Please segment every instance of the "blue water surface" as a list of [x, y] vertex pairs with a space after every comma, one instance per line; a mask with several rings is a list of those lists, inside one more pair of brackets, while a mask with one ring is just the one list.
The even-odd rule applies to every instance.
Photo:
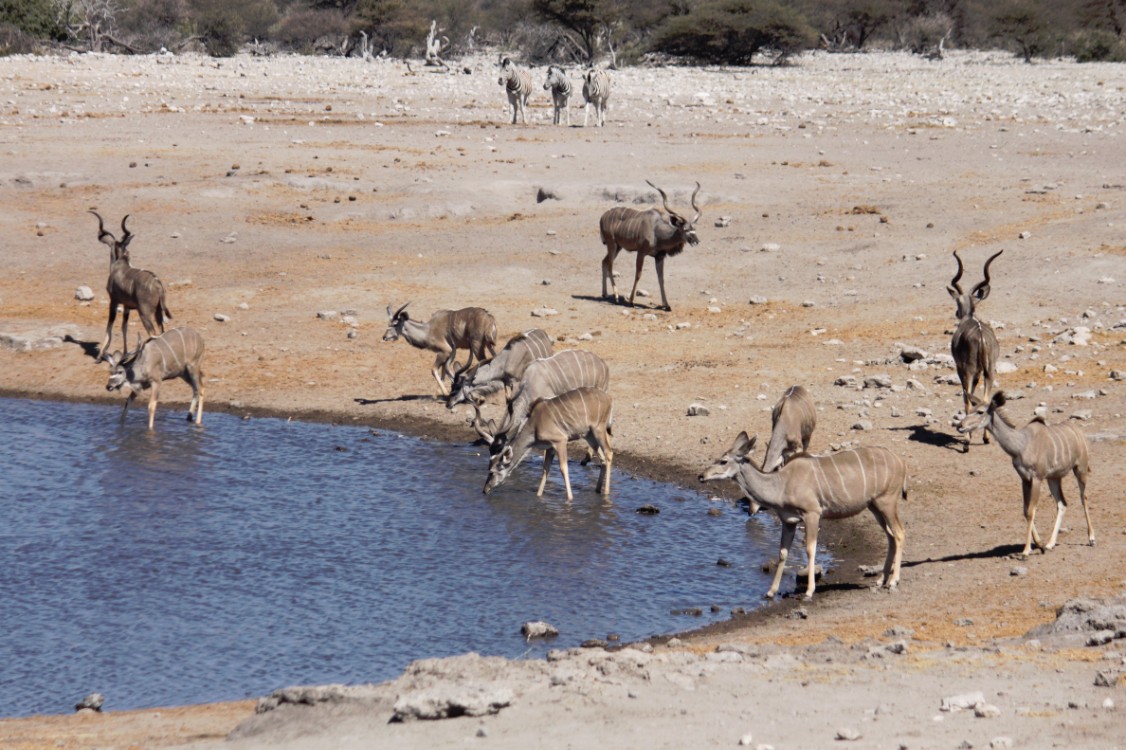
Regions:
[[[533, 458], [491, 495], [482, 495], [488, 456], [468, 442], [452, 445], [363, 428], [207, 413], [200, 429], [186, 422], [178, 409], [160, 408], [155, 431], [147, 431], [143, 407], [120, 423], [118, 407], [0, 399], [0, 717], [66, 712], [89, 691], [107, 695], [106, 709], [121, 710], [255, 697], [287, 685], [336, 682], [359, 683], [393, 678], [413, 659], [476, 651], [484, 654], [532, 657], [614, 633], [627, 642], [727, 618], [730, 608], [754, 606], [769, 583], [759, 566], [777, 553], [777, 523], [701, 494], [614, 471], [610, 503], [594, 492], [598, 468], [570, 464], [575, 500], [567, 504], [557, 466], [542, 500], [534, 496], [541, 460]], [[519, 633], [522, 622], [542, 618], [562, 631], [552, 641], [527, 643]], [[659, 516], [636, 513], [644, 503], [660, 508]], [[672, 613], [687, 608], [704, 608], [700, 617]]]

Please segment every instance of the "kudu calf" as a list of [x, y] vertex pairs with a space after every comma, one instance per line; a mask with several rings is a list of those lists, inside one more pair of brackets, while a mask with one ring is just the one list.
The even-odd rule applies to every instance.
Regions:
[[99, 222], [99, 241], [110, 247], [110, 266], [106, 289], [110, 299], [109, 315], [105, 337], [99, 349], [96, 361], [102, 361], [111, 344], [113, 328], [119, 304], [123, 311], [122, 334], [126, 349], [128, 345], [127, 329], [130, 311], [136, 309], [150, 338], [156, 335], [157, 326], [164, 333], [164, 318], [173, 318], [165, 303], [165, 291], [162, 283], [152, 272], [130, 266], [128, 247], [134, 236], [126, 227], [127, 215], [122, 218], [121, 227], [123, 234], [120, 240], [104, 228], [103, 219], [96, 211], [90, 210]]
[[148, 409], [148, 429], [153, 429], [160, 385], [165, 380], [181, 378], [191, 386], [193, 394], [188, 413], [188, 420], [194, 419], [197, 425], [201, 423], [204, 397], [201, 364], [204, 347], [202, 336], [192, 328], [178, 327], [140, 343], [136, 351], [123, 353], [119, 352], [109, 355], [110, 372], [106, 391], [128, 390], [128, 395], [121, 416], [124, 421], [129, 406], [139, 392], [151, 387]]
[[[1085, 435], [1071, 422], [1050, 426], [1040, 417], [1035, 418], [1022, 428], [1016, 428], [998, 411], [1006, 402], [1005, 394], [999, 390], [987, 403], [976, 399], [977, 408], [962, 421], [959, 430], [965, 432], [980, 428], [993, 434], [1001, 448], [1011, 457], [1012, 463], [1022, 482], [1024, 515], [1028, 523], [1026, 542], [1021, 556], [1028, 557], [1033, 543], [1044, 552], [1055, 547], [1066, 506], [1061, 481], [1069, 473], [1074, 472], [1087, 525], [1089, 545], [1095, 545], [1095, 536], [1088, 508], [1085, 490], [1089, 467], [1089, 447]], [[1041, 485], [1045, 480], [1058, 505], [1052, 533], [1046, 545], [1042, 543], [1034, 523]]]
[[454, 310], [437, 310], [425, 324], [411, 319], [406, 311], [409, 301], [393, 313], [391, 304], [387, 309], [389, 324], [383, 337], [383, 341], [395, 341], [401, 337], [414, 347], [438, 353], [431, 371], [442, 394], [449, 395], [444, 378], [449, 378], [452, 382], [456, 377], [453, 367], [458, 349], [466, 349], [469, 353], [467, 361], [458, 372], [468, 369], [476, 359], [484, 363], [494, 356], [497, 331], [495, 320], [492, 315], [482, 308], [470, 307]]
[[742, 432], [728, 450], [698, 477], [701, 482], [733, 478], [750, 501], [752, 514], [764, 506], [776, 514], [783, 527], [777, 568], [766, 598], [773, 598], [779, 589], [784, 567], [798, 523], [804, 523], [809, 575], [804, 599], [811, 599], [815, 589], [815, 561], [818, 530], [821, 520], [847, 518], [869, 509], [885, 532], [889, 544], [880, 585], [893, 590], [898, 584], [905, 531], [898, 514], [898, 501], [907, 497], [906, 466], [900, 458], [883, 447], [865, 447], [825, 456], [798, 455], [776, 472], [762, 472], [750, 462], [749, 455], [757, 439]]
[[593, 353], [582, 350], [566, 350], [550, 357], [533, 361], [526, 369], [514, 395], [508, 402], [505, 416], [498, 429], [490, 419], [487, 423], [476, 422], [473, 427], [483, 439], [490, 444], [490, 452], [493, 456], [502, 449], [523, 425], [535, 403], [539, 400], [553, 398], [575, 389], [587, 387], [607, 391], [609, 384], [609, 368], [603, 360]]
[[762, 468], [763, 472], [770, 472], [787, 462], [797, 453], [807, 451], [811, 437], [816, 425], [816, 410], [812, 397], [806, 389], [799, 385], [794, 385], [787, 390], [772, 409], [772, 430]]
[[474, 408], [475, 416], [471, 423], [480, 422], [480, 407], [491, 394], [504, 390], [506, 400], [511, 397], [526, 369], [533, 361], [551, 356], [553, 352], [553, 342], [551, 336], [542, 329], [535, 328], [527, 330], [512, 337], [498, 354], [487, 362], [459, 373], [455, 378], [446, 405], [450, 409], [461, 403], [468, 403]]
[[[991, 326], [976, 317], [976, 305], [986, 299], [990, 292], [989, 266], [1001, 254], [1003, 250], [991, 256], [984, 265], [984, 280], [965, 293], [959, 284], [963, 271], [963, 263], [955, 250], [953, 254], [958, 264], [958, 270], [946, 290], [956, 302], [956, 315], [959, 322], [951, 339], [951, 351], [956, 367], [961, 386], [964, 405], [963, 414], [970, 414], [971, 400], [980, 378], [982, 382], [983, 394], [982, 400], [987, 402], [994, 383], [995, 367], [999, 354], [999, 345]], [[968, 452], [971, 436], [968, 432], [964, 451]], [[988, 438], [983, 432], [983, 442], [988, 442]]]
[[690, 221], [669, 208], [667, 194], [651, 182], [646, 182], [661, 194], [667, 218], [656, 208], [640, 211], [627, 207], [615, 207], [605, 212], [600, 218], [600, 234], [608, 252], [602, 262], [602, 297], [607, 298], [607, 279], [611, 284], [614, 302], [621, 302], [613, 276], [613, 262], [622, 249], [637, 253], [635, 277], [628, 304], [633, 305], [645, 258], [654, 257], [663, 309], [671, 311], [665, 291], [664, 274], [664, 259], [681, 254], [686, 243], [695, 246], [699, 241], [694, 226], [702, 214], [695, 201], [701, 185], [697, 182], [690, 201], [695, 214]]
[[542, 495], [553, 457], [557, 453], [568, 501], [574, 499], [569, 479], [567, 444], [570, 440], [584, 439], [602, 463], [597, 489], [603, 495], [609, 495], [613, 453], [610, 440], [612, 417], [612, 400], [605, 391], [594, 388], [578, 388], [553, 398], [536, 401], [527, 419], [512, 440], [498, 453], [491, 457], [488, 478], [483, 490], [486, 495], [509, 477], [511, 473], [534, 448], [545, 450], [542, 474], [536, 493], [538, 498]]

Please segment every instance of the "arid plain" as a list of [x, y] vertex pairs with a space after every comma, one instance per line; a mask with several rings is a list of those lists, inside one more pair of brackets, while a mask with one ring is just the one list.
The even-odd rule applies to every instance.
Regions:
[[[436, 401], [429, 354], [382, 340], [388, 306], [410, 301], [416, 317], [441, 308], [483, 305], [495, 315], [502, 339], [534, 325], [610, 363], [618, 467], [686, 485], [744, 429], [766, 439], [773, 401], [792, 383], [808, 387], [819, 406], [814, 453], [855, 445], [886, 445], [908, 462], [911, 493], [902, 510], [908, 537], [899, 591], [873, 593], [857, 565], [882, 561], [884, 540], [869, 515], [823, 525], [822, 541], [840, 561], [808, 605], [788, 597], [766, 614], [681, 638], [636, 684], [606, 668], [558, 686], [530, 678], [497, 717], [393, 725], [369, 704], [367, 721], [315, 714], [303, 728], [242, 733], [235, 746], [349, 747], [528, 746], [687, 747], [769, 744], [778, 748], [828, 746], [841, 725], [861, 727], [856, 747], [985, 747], [1009, 737], [1015, 747], [1117, 747], [1126, 735], [1123, 687], [1095, 687], [1096, 670], [1122, 667], [1106, 647], [1058, 647], [1019, 640], [1072, 597], [1111, 598], [1126, 588], [1126, 387], [1126, 133], [1126, 67], [1054, 61], [1025, 66], [1002, 54], [954, 53], [938, 63], [906, 55], [805, 56], [782, 68], [632, 68], [616, 72], [606, 128], [584, 127], [576, 100], [569, 127], [552, 127], [548, 93], [533, 93], [529, 125], [512, 126], [493, 55], [460, 60], [449, 74], [399, 62], [281, 57], [16, 57], [0, 60], [0, 225], [4, 240], [0, 295], [0, 390], [30, 397], [107, 401], [104, 372], [77, 342], [100, 342], [107, 317], [107, 249], [98, 243], [94, 207], [115, 227], [129, 213], [133, 262], [163, 278], [175, 324], [192, 325], [206, 337], [207, 412], [270, 414], [393, 427], [442, 439], [472, 440], [465, 418]], [[976, 437], [968, 454], [950, 422], [962, 406], [948, 352], [955, 308], [946, 291], [958, 249], [975, 284], [985, 258], [1002, 249], [981, 314], [997, 331], [1010, 418], [1023, 425], [1041, 405], [1049, 421], [1076, 420], [1091, 441], [1090, 505], [1099, 545], [1089, 548], [1073, 479], [1063, 486], [1072, 501], [1057, 550], [1014, 561], [1024, 539], [1019, 480], [1002, 448]], [[671, 313], [654, 309], [660, 295], [650, 260], [636, 309], [601, 300], [598, 217], [611, 206], [651, 201], [647, 179], [664, 188], [681, 213], [700, 182], [700, 243], [665, 264]], [[202, 742], [224, 736], [254, 709], [243, 704], [0, 721], [0, 747], [152, 747]], [[1001, 708], [999, 718], [938, 716], [941, 698], [973, 689]], [[719, 644], [740, 646], [751, 671], [707, 655]], [[907, 637], [907, 652], [863, 660], [872, 648]], [[162, 410], [187, 404], [188, 388], [169, 383]], [[628, 294], [634, 257], [623, 252], [616, 265]], [[1038, 521], [1050, 529], [1054, 508], [1045, 490]], [[716, 522], [741, 523], [742, 509], [731, 503]], [[900, 355], [910, 347], [925, 353], [913, 367]], [[95, 290], [92, 303], [74, 298], [82, 284]]]

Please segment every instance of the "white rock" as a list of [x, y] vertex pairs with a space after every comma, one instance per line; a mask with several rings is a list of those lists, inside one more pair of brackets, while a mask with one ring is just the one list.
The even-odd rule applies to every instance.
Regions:
[[1000, 716], [1001, 712], [999, 708], [991, 704], [985, 703], [979, 703], [974, 708], [975, 716], [978, 718], [996, 718]]
[[945, 698], [941, 700], [940, 710], [946, 712], [973, 708], [980, 703], [984, 703], [984, 697], [983, 693], [979, 691], [969, 693], [959, 694]]
[[544, 621], [530, 621], [522, 624], [521, 631], [527, 641], [535, 638], [553, 637], [559, 635], [559, 630], [553, 625]]
[[82, 301], [89, 301], [93, 300], [95, 296], [90, 287], [82, 285], [75, 290], [75, 299]]
[[1013, 363], [1009, 361], [1001, 361], [996, 364], [995, 368], [996, 374], [1010, 374], [1017, 371], [1017, 366]]
[[213, 316], [214, 319], [219, 322], [226, 322], [230, 320], [230, 318], [228, 315], [221, 313], [215, 313]]

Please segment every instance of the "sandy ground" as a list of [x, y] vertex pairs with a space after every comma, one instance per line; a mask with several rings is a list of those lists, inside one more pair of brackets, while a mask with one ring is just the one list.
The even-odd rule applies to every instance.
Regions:
[[[88, 356], [106, 326], [106, 248], [97, 241], [94, 207], [115, 227], [129, 213], [133, 262], [161, 275], [175, 323], [195, 326], [206, 337], [207, 412], [266, 413], [396, 427], [444, 439], [471, 440], [464, 418], [436, 401], [429, 354], [382, 340], [388, 305], [409, 301], [415, 314], [479, 304], [495, 314], [502, 339], [534, 325], [601, 356], [611, 365], [618, 467], [687, 484], [744, 429], [766, 440], [770, 407], [787, 385], [803, 383], [819, 403], [815, 453], [861, 444], [888, 446], [909, 463], [911, 496], [902, 511], [908, 534], [901, 586], [894, 594], [873, 591], [857, 566], [882, 561], [884, 541], [869, 516], [823, 525], [822, 542], [844, 563], [828, 572], [812, 604], [786, 598], [767, 613], [656, 646], [644, 667], [592, 664], [590, 652], [559, 657], [576, 677], [556, 680], [553, 663], [489, 665], [485, 673], [511, 677], [516, 699], [496, 717], [388, 725], [391, 692], [417, 686], [418, 674], [378, 689], [351, 715], [338, 703], [321, 704], [298, 730], [279, 718], [307, 709], [287, 707], [262, 715], [236, 733], [236, 746], [350, 747], [537, 746], [677, 747], [764, 744], [782, 748], [830, 745], [841, 727], [857, 747], [974, 747], [1121, 746], [1126, 732], [1123, 689], [1094, 686], [1096, 671], [1121, 662], [1113, 648], [1020, 640], [1071, 597], [1113, 597], [1126, 587], [1126, 510], [1123, 503], [1126, 390], [1110, 373], [1126, 371], [1126, 175], [1126, 67], [1052, 62], [1025, 67], [1001, 55], [957, 54], [938, 64], [900, 55], [808, 56], [783, 69], [633, 69], [616, 72], [607, 128], [553, 127], [547, 93], [534, 93], [528, 126], [512, 126], [492, 57], [462, 61], [451, 75], [385, 61], [242, 57], [229, 59], [85, 56], [0, 59], [0, 229], [4, 237], [0, 300], [0, 390], [37, 397], [105, 401], [105, 371]], [[1014, 561], [1024, 539], [1019, 482], [1004, 452], [977, 437], [967, 454], [950, 423], [962, 404], [947, 356], [955, 311], [946, 291], [956, 248], [975, 284], [985, 257], [1003, 248], [982, 313], [998, 330], [1011, 417], [1022, 424], [1042, 405], [1050, 422], [1075, 418], [1091, 440], [1090, 505], [1099, 545], [1089, 548], [1078, 502], [1072, 503], [1057, 550]], [[651, 263], [645, 266], [637, 309], [601, 300], [597, 217], [616, 203], [651, 200], [646, 178], [665, 188], [683, 213], [695, 182], [701, 182], [700, 244], [666, 263], [671, 314], [653, 309], [660, 297]], [[0, 721], [0, 747], [149, 747], [210, 742], [253, 714], [253, 703]], [[1001, 710], [997, 719], [938, 711], [942, 698], [978, 689]], [[161, 412], [186, 404], [187, 387], [170, 383]], [[871, 649], [906, 638], [907, 653], [867, 658]], [[899, 356], [906, 345], [931, 354], [913, 371]], [[628, 293], [634, 256], [623, 253], [616, 268]], [[355, 325], [316, 316], [325, 310], [353, 314]], [[1052, 502], [1044, 499], [1039, 526], [1051, 525]], [[95, 290], [92, 303], [74, 299], [81, 284]], [[860, 387], [870, 377], [887, 377], [892, 387]], [[709, 416], [686, 416], [693, 402], [707, 406]], [[157, 429], [189, 429], [167, 419]]]

